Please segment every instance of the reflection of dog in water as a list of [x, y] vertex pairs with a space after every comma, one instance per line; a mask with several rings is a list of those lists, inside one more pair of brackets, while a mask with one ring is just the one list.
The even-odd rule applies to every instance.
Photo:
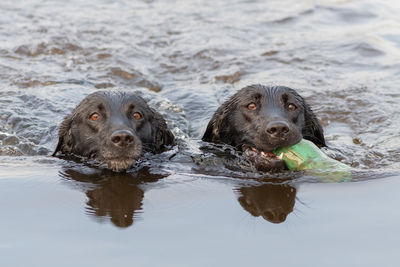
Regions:
[[238, 200], [242, 207], [252, 215], [256, 217], [261, 216], [265, 219], [273, 223], [280, 223], [285, 221], [288, 214], [292, 212], [295, 204], [296, 189], [294, 187], [286, 185], [268, 184], [258, 186], [244, 187], [236, 189], [240, 196], [239, 196]]
[[88, 214], [93, 215], [100, 219], [108, 217], [117, 227], [128, 227], [132, 225], [138, 214], [142, 209], [142, 203], [144, 196], [144, 191], [140, 186], [148, 182], [154, 182], [164, 177], [160, 175], [151, 174], [144, 168], [140, 171], [132, 174], [124, 173], [116, 173], [109, 171], [104, 171], [92, 173], [84, 173], [74, 169], [64, 169], [62, 176], [66, 178], [80, 182], [78, 185], [84, 189], [88, 198], [87, 205]]

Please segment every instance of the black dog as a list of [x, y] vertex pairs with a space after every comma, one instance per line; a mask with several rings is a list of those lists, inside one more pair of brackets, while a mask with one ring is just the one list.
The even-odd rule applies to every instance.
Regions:
[[271, 152], [278, 147], [289, 146], [297, 143], [303, 138], [311, 141], [320, 147], [325, 145], [325, 141], [322, 128], [318, 120], [304, 99], [294, 90], [288, 87], [278, 86], [271, 87], [260, 85], [253, 85], [241, 89], [228, 100], [216, 111], [208, 125], [205, 133], [202, 139], [209, 142], [229, 144], [246, 153], [255, 162], [258, 169], [266, 171], [285, 168], [283, 161], [274, 156]]
[[172, 145], [174, 141], [174, 137], [168, 128], [164, 119], [146, 104], [145, 100], [135, 94], [123, 92], [111, 92], [99, 91], [89, 95], [76, 107], [72, 113], [65, 118], [60, 127], [59, 132], [59, 141], [53, 156], [59, 152], [65, 155], [72, 155], [84, 157], [93, 160], [98, 163], [103, 164], [114, 171], [122, 171], [131, 167], [139, 158], [145, 152], [159, 153], [168, 145]]

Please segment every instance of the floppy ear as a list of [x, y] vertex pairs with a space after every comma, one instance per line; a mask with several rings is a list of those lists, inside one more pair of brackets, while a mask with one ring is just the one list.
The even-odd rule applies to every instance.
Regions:
[[203, 141], [212, 142], [221, 142], [224, 137], [224, 133], [228, 133], [231, 131], [231, 127], [228, 121], [227, 115], [229, 114], [228, 105], [226, 102], [223, 105], [218, 108], [209, 122], [205, 132], [202, 138]]
[[256, 217], [260, 215], [260, 214], [257, 213], [257, 208], [255, 206], [254, 202], [249, 199], [246, 198], [246, 195], [245, 197], [244, 194], [238, 198], [238, 201], [243, 208], [253, 216]]
[[325, 140], [322, 127], [319, 122], [319, 121], [307, 103], [304, 102], [305, 122], [305, 126], [303, 129], [302, 133], [304, 138], [308, 140], [313, 142], [315, 144], [320, 147], [322, 147], [326, 146]]
[[71, 126], [74, 118], [72, 114], [66, 116], [60, 126], [58, 134], [59, 138], [57, 146], [55, 150], [51, 156], [55, 156], [58, 152], [66, 153], [64, 152], [71, 152], [72, 148], [72, 144], [71, 140], [72, 140], [71, 130]]
[[156, 137], [156, 149], [157, 151], [161, 151], [165, 146], [169, 145], [173, 145], [175, 141], [175, 138], [171, 131], [166, 127], [164, 129], [163, 127], [158, 129]]
[[167, 125], [165, 121], [158, 113], [154, 112], [155, 122], [156, 123], [152, 125], [155, 127], [156, 134], [155, 137], [155, 149], [157, 152], [162, 151], [165, 146], [169, 145], [173, 145], [175, 141], [175, 138], [171, 131], [169, 130]]

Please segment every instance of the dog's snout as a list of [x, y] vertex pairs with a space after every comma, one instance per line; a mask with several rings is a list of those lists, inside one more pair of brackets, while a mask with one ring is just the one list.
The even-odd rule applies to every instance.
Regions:
[[270, 136], [275, 137], [283, 137], [287, 134], [288, 134], [290, 130], [289, 126], [286, 122], [282, 121], [274, 121], [267, 124], [266, 131]]
[[111, 138], [112, 143], [118, 146], [123, 147], [127, 146], [133, 143], [134, 139], [133, 133], [129, 130], [118, 130], [112, 133]]
[[278, 212], [275, 212], [276, 213], [269, 211], [267, 211], [263, 213], [263, 218], [269, 221], [269, 222], [276, 223], [281, 223], [285, 221], [287, 216], [287, 214]]

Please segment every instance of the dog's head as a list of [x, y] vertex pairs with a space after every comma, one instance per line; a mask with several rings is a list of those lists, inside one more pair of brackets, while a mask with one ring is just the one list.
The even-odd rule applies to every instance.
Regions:
[[268, 153], [279, 147], [288, 146], [295, 144], [303, 138], [310, 140], [320, 146], [324, 146], [325, 142], [322, 128], [314, 114], [303, 98], [294, 90], [290, 88], [281, 86], [271, 87], [259, 85], [254, 85], [243, 88], [235, 94], [218, 109], [209, 123], [206, 131], [203, 137], [204, 141], [229, 144], [241, 149], [248, 147]]
[[98, 91], [87, 96], [74, 110], [71, 114], [67, 116], [61, 124], [59, 131], [59, 141], [53, 156], [59, 152], [66, 155], [74, 155], [88, 158], [102, 164], [106, 164], [109, 169], [116, 171], [121, 171], [131, 167], [144, 152], [160, 152], [165, 146], [173, 143], [174, 139], [164, 120], [160, 115], [150, 108], [142, 98], [132, 93], [120, 92]]

